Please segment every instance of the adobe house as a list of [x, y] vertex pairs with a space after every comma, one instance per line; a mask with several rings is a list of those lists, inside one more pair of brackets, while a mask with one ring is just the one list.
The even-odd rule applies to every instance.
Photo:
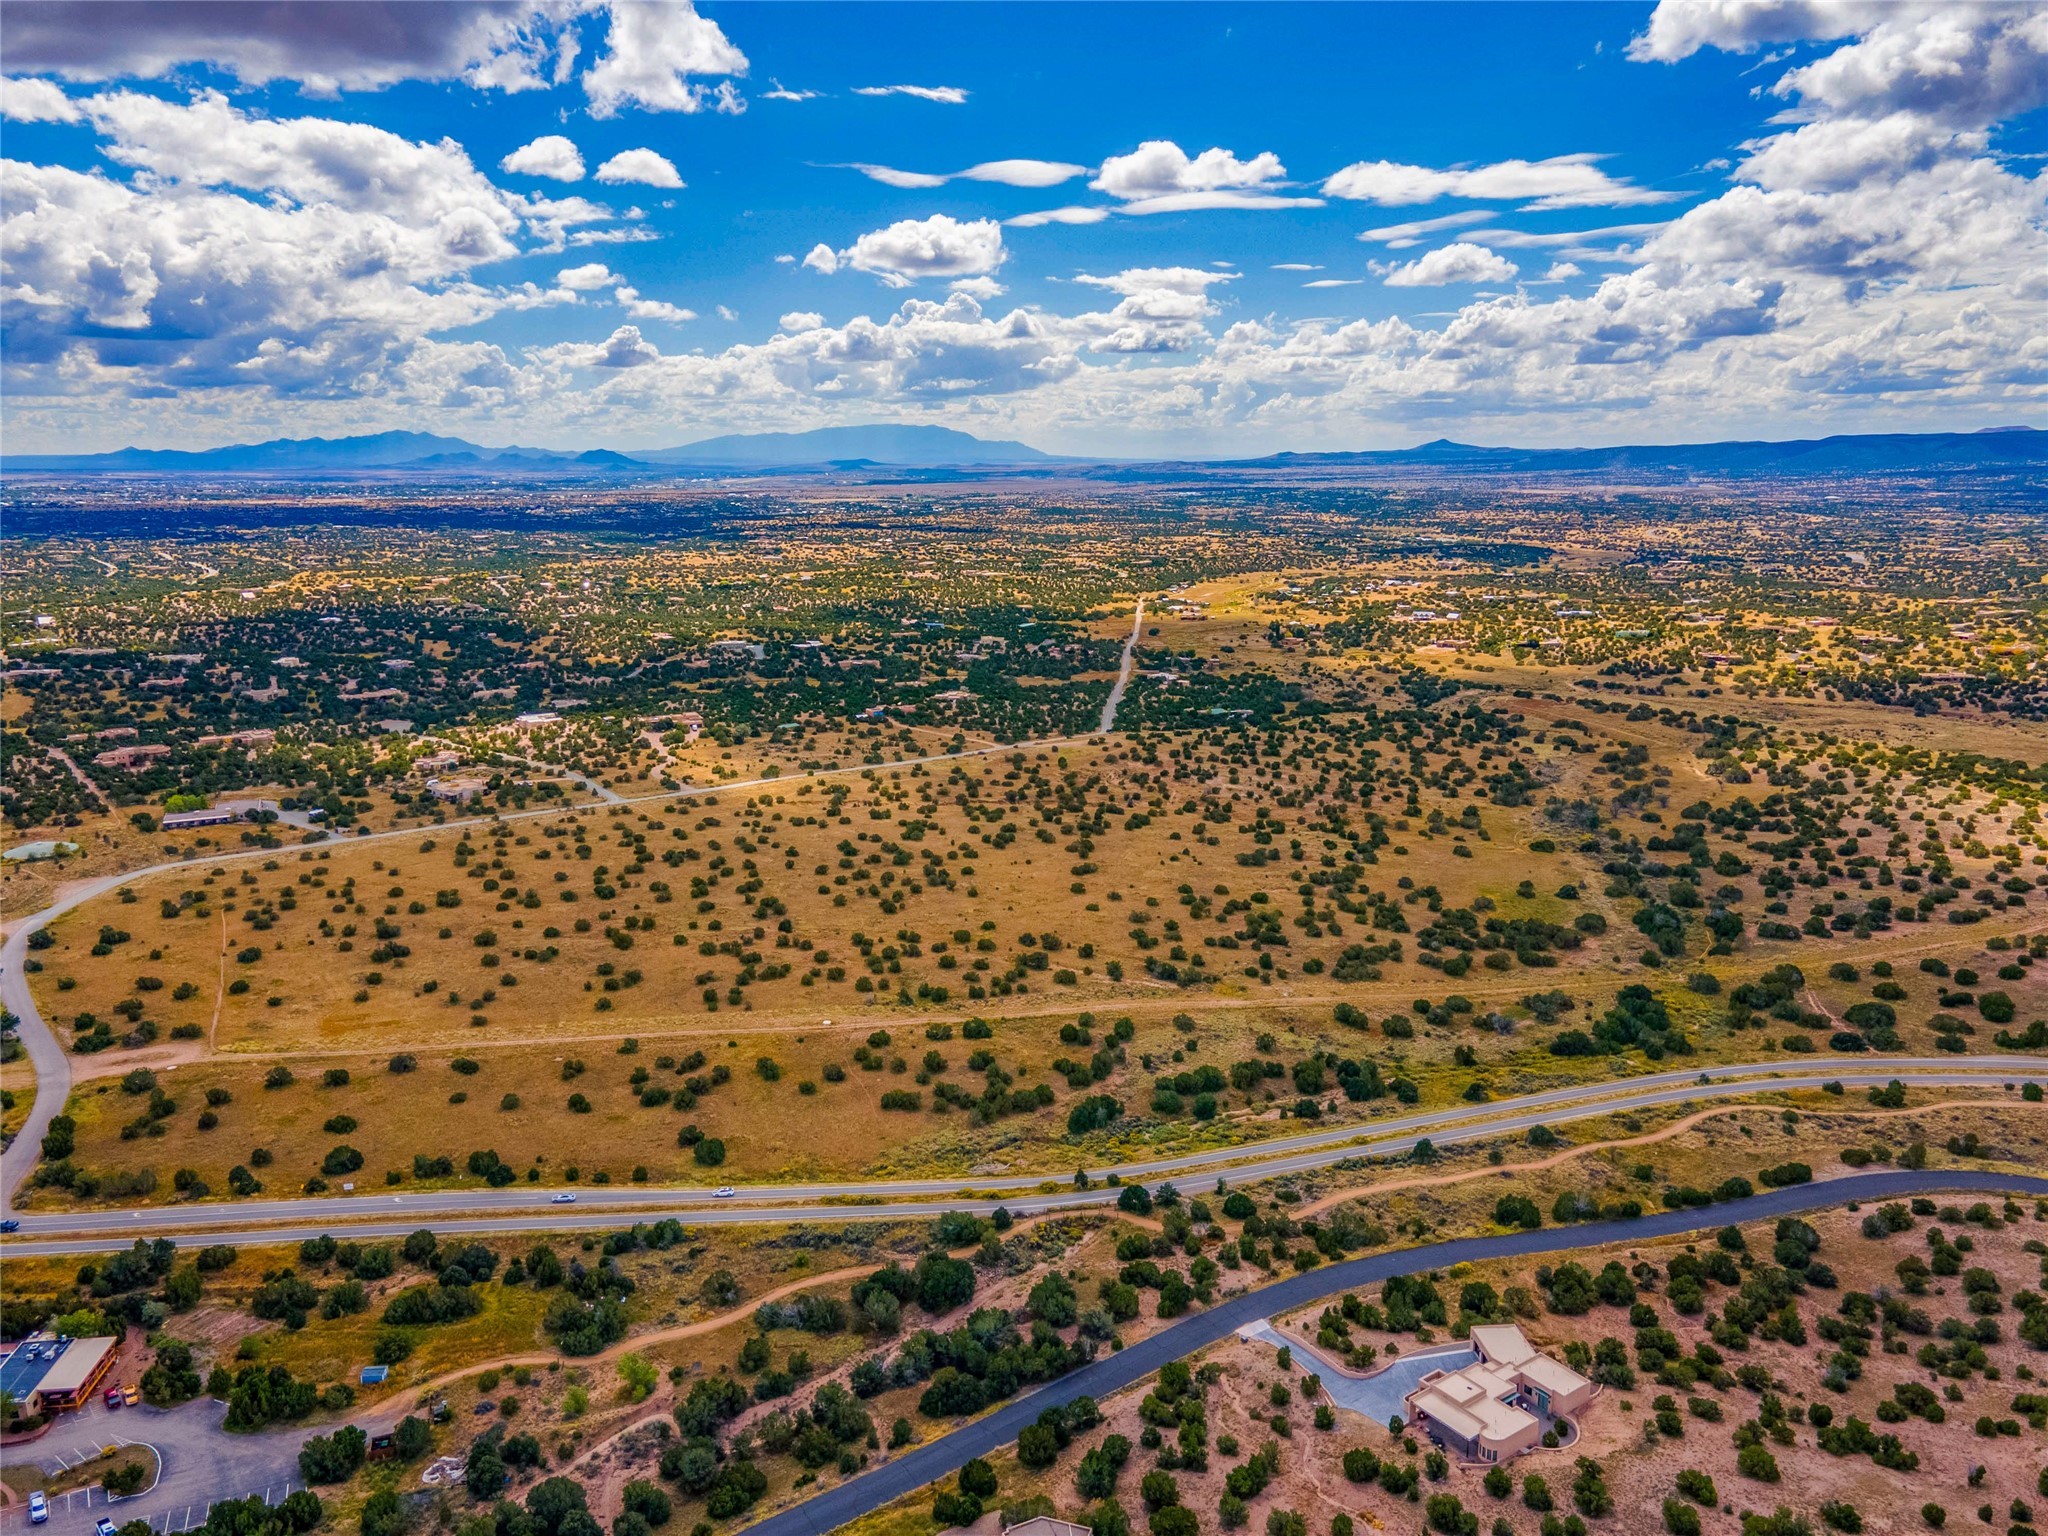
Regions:
[[1515, 1324], [1473, 1326], [1469, 1340], [1480, 1359], [1454, 1372], [1433, 1371], [1423, 1376], [1405, 1399], [1406, 1419], [1468, 1461], [1502, 1462], [1537, 1446], [1549, 1421], [1568, 1418], [1590, 1402], [1598, 1388], [1567, 1365], [1539, 1352]]

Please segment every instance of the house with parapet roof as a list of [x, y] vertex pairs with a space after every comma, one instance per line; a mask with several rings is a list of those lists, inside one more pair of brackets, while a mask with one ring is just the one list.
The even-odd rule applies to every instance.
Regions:
[[1455, 1371], [1433, 1371], [1423, 1375], [1405, 1399], [1406, 1421], [1471, 1462], [1502, 1462], [1536, 1447], [1551, 1420], [1567, 1419], [1589, 1403], [1598, 1390], [1595, 1384], [1565, 1364], [1540, 1352], [1515, 1324], [1474, 1325], [1468, 1339], [1480, 1359]]

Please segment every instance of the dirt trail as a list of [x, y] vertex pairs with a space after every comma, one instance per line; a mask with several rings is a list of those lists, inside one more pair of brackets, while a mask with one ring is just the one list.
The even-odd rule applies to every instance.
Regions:
[[[717, 1331], [749, 1317], [760, 1306], [821, 1285], [864, 1278], [880, 1265], [871, 1263], [825, 1272], [785, 1284], [714, 1317], [631, 1336], [594, 1355], [574, 1358], [576, 1364], [603, 1365], [645, 1348]], [[475, 1362], [407, 1387], [402, 1395], [416, 1401], [486, 1370], [507, 1370], [522, 1366], [545, 1366], [569, 1359], [556, 1350], [528, 1352]], [[367, 1422], [393, 1422], [410, 1408], [396, 1399], [377, 1408]]]
[[226, 913], [224, 909], [221, 916], [221, 938], [216, 997], [207, 1036], [208, 1051], [216, 1050], [217, 1045], [217, 1033], [226, 994], [227, 980], [226, 972], [228, 943], [228, 926]]
[[1133, 675], [1135, 648], [1142, 632], [1145, 606], [1144, 598], [1137, 601], [1132, 630], [1123, 647], [1116, 679], [1104, 704], [1098, 729], [1102, 735], [1114, 731], [1117, 713]]
[[[1742, 1104], [1699, 1111], [1657, 1131], [1635, 1137], [1597, 1142], [1567, 1149], [1544, 1159], [1481, 1168], [1457, 1173], [1379, 1183], [1332, 1192], [1293, 1209], [1290, 1214], [1298, 1218], [1311, 1216], [1353, 1199], [1410, 1189], [1439, 1187], [1475, 1180], [1545, 1171], [1594, 1152], [1652, 1144], [1669, 1139], [1710, 1118], [1741, 1113], [1783, 1113], [1770, 1105]], [[1923, 1106], [1891, 1110], [1848, 1109], [1802, 1112], [1879, 1119], [1927, 1113], [1939, 1109], [2038, 1107], [2019, 1099], [1941, 1101]]]
[[[647, 1348], [715, 1332], [747, 1319], [760, 1307], [816, 1287], [865, 1278], [883, 1265], [881, 1260], [809, 1275], [747, 1300], [744, 1304], [713, 1317], [630, 1336], [594, 1355], [574, 1358], [577, 1364], [604, 1365]], [[507, 1370], [522, 1366], [548, 1366], [571, 1358], [550, 1350], [528, 1352], [475, 1362], [407, 1386], [399, 1397], [377, 1407], [363, 1423], [388, 1425], [409, 1410], [405, 1398], [415, 1405], [428, 1395], [487, 1370]], [[1071, 1219], [1071, 1213], [1063, 1212], [1038, 1216], [1016, 1223], [1010, 1230], [1011, 1235], [1023, 1234], [1048, 1221]], [[977, 1251], [973, 1248], [961, 1248], [953, 1256], [963, 1258]]]

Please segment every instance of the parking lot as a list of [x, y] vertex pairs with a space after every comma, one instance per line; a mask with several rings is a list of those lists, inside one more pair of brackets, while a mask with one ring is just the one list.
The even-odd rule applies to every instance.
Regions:
[[[300, 1486], [296, 1457], [305, 1431], [292, 1430], [256, 1435], [229, 1435], [221, 1428], [226, 1404], [202, 1398], [166, 1411], [145, 1405], [111, 1410], [98, 1400], [84, 1410], [64, 1416], [45, 1438], [10, 1449], [9, 1461], [34, 1461], [51, 1475], [97, 1457], [108, 1445], [145, 1445], [156, 1451], [159, 1467], [155, 1485], [131, 1497], [111, 1500], [96, 1486], [51, 1498], [49, 1523], [41, 1529], [51, 1533], [88, 1533], [102, 1516], [120, 1525], [141, 1518], [168, 1535], [202, 1526], [208, 1509], [217, 1501], [258, 1495], [274, 1505]], [[0, 1512], [0, 1530], [12, 1536], [29, 1529], [25, 1500]]]

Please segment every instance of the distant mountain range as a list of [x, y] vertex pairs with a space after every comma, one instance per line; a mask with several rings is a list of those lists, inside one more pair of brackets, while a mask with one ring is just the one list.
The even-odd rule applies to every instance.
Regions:
[[1440, 439], [1404, 450], [1309, 454], [1285, 453], [1259, 459], [1232, 461], [1232, 468], [1377, 466], [1498, 475], [1524, 473], [1698, 475], [1711, 477], [1769, 475], [1836, 475], [2048, 465], [2048, 432], [2024, 427], [2007, 427], [1964, 433], [1842, 435], [1816, 439], [1558, 449], [1481, 447]]
[[675, 448], [638, 453], [633, 456], [651, 463], [772, 467], [863, 461], [880, 465], [923, 467], [1052, 463], [1054, 457], [1020, 442], [982, 439], [958, 430], [931, 425], [881, 424], [870, 426], [820, 428], [804, 432], [739, 434], [710, 438]]
[[986, 440], [954, 429], [929, 425], [881, 424], [714, 437], [682, 446], [625, 453], [600, 448], [579, 453], [519, 446], [492, 448], [456, 438], [405, 430], [341, 438], [282, 439], [196, 451], [131, 449], [87, 455], [10, 455], [0, 462], [0, 472], [15, 474], [180, 474], [304, 476], [398, 471], [447, 475], [670, 476], [679, 474], [924, 472], [919, 478], [980, 471], [1045, 478], [1067, 475], [1135, 481], [1210, 476], [1340, 477], [1347, 474], [1641, 476], [1649, 479], [1999, 471], [2048, 466], [2048, 432], [2020, 426], [1961, 433], [1846, 435], [1819, 439], [1553, 449], [1473, 446], [1442, 439], [1401, 450], [1281, 454], [1251, 459], [1115, 463], [1056, 457], [1019, 442]]
[[129, 449], [85, 455], [7, 455], [0, 468], [13, 473], [102, 473], [303, 474], [401, 469], [498, 474], [505, 471], [660, 471], [678, 467], [744, 469], [881, 466], [924, 468], [1054, 463], [1053, 457], [1019, 442], [985, 440], [954, 429], [930, 425], [884, 424], [869, 426], [822, 428], [806, 432], [725, 435], [675, 447], [626, 453], [597, 449], [579, 453], [517, 446], [492, 449], [458, 438], [402, 430], [342, 438], [280, 439], [197, 451]]

